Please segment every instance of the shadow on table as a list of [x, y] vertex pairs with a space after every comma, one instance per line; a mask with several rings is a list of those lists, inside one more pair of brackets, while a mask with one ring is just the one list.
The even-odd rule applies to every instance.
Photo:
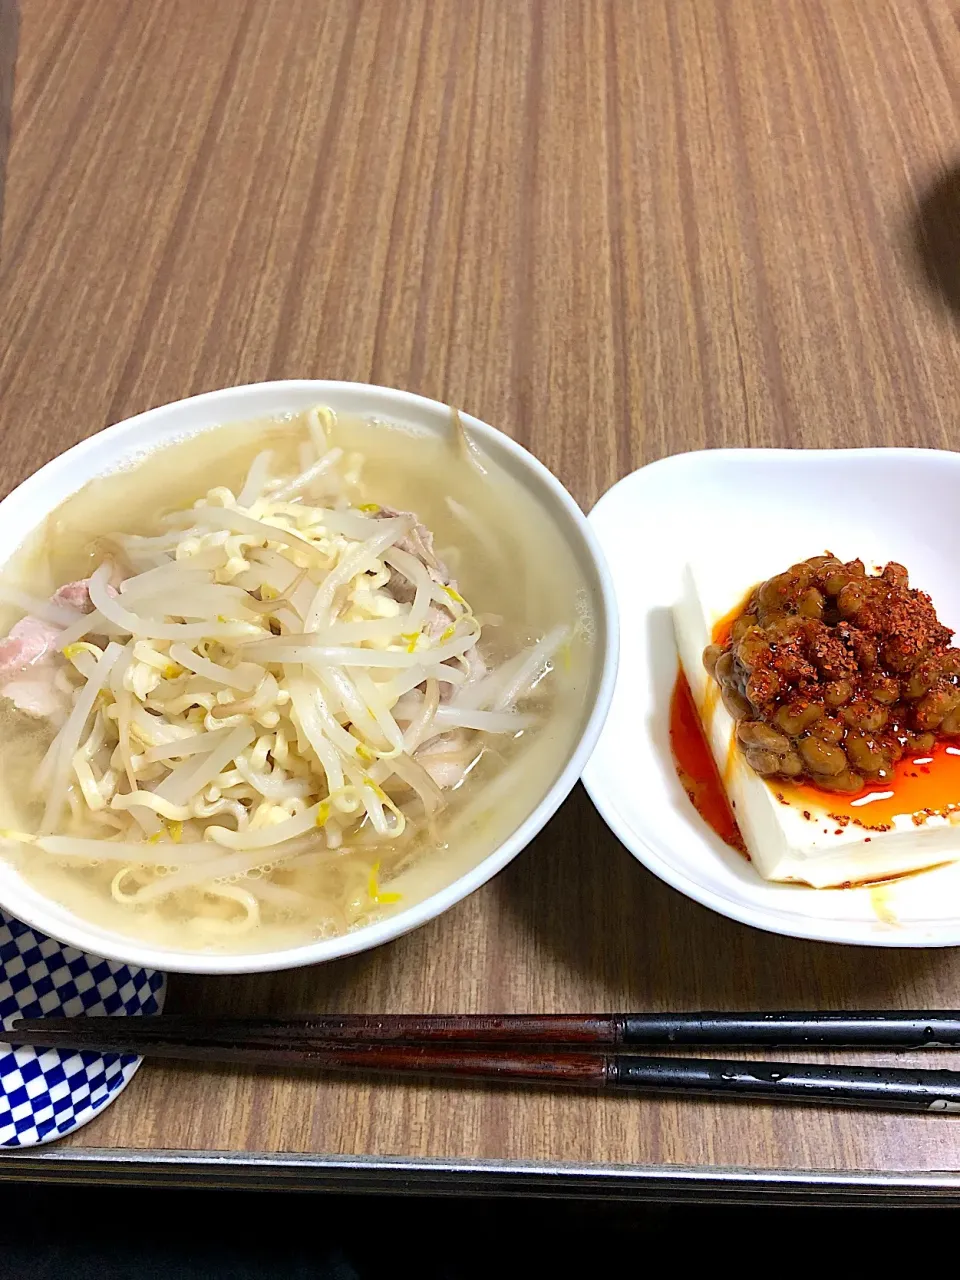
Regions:
[[496, 881], [504, 909], [515, 913], [554, 959], [578, 974], [578, 986], [590, 991], [591, 1010], [857, 1008], [897, 1006], [944, 963], [943, 953], [935, 950], [897, 950], [815, 943], [770, 934], [733, 922], [683, 897], [639, 865], [608, 830], [580, 786], [564, 808], [528, 851]]
[[960, 314], [960, 162], [943, 172], [923, 195], [911, 223], [912, 243], [925, 279], [932, 290], [940, 296], [952, 311]]
[[0, 0], [0, 229], [2, 231], [6, 166], [10, 135], [13, 89], [18, 43], [19, 21], [19, 0]]

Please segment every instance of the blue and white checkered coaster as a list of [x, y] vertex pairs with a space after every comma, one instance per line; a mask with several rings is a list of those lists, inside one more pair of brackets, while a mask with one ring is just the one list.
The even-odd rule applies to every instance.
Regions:
[[[53, 940], [0, 912], [0, 1027], [9, 1032], [20, 1017], [155, 1014], [161, 1012], [166, 988], [165, 974], [92, 957]], [[24, 1147], [57, 1139], [88, 1122], [119, 1094], [135, 1073], [142, 1059], [134, 1055], [105, 1055], [23, 1047], [0, 1042], [0, 1147]]]

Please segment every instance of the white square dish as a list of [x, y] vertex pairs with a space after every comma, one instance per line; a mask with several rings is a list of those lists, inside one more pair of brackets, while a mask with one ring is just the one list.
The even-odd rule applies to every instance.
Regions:
[[612, 487], [589, 516], [613, 576], [621, 617], [621, 660], [612, 709], [583, 779], [590, 795], [615, 834], [644, 865], [681, 892], [733, 919], [781, 934], [834, 942], [903, 947], [960, 945], [960, 863], [871, 887], [826, 890], [765, 881], [745, 858], [722, 842], [695, 811], [676, 777], [669, 744], [669, 704], [679, 665], [672, 610], [681, 594], [686, 565], [711, 560], [724, 566], [724, 576], [740, 584], [739, 597], [757, 582], [799, 559], [829, 550], [881, 564], [890, 559], [906, 564], [912, 584], [930, 593], [943, 623], [960, 630], [960, 454], [920, 450], [879, 449], [846, 451], [726, 450], [679, 454], [640, 469]]

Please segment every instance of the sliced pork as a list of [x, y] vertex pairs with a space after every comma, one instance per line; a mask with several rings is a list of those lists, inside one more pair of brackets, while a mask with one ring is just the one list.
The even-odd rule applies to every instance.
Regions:
[[[51, 717], [63, 708], [63, 699], [55, 688], [56, 658], [60, 629], [28, 614], [15, 624], [5, 638], [0, 641], [0, 696], [11, 699], [18, 709], [34, 717]], [[78, 614], [91, 612], [93, 607], [89, 597], [88, 580], [84, 579], [65, 584], [52, 595], [51, 603], [77, 610]]]
[[436, 555], [434, 549], [433, 533], [421, 522], [415, 513], [401, 511], [388, 507], [380, 507], [373, 518], [378, 519], [391, 519], [407, 516], [415, 522], [410, 532], [396, 542], [397, 548], [419, 559], [438, 582], [449, 583], [449, 579], [446, 568]]
[[85, 614], [93, 611], [93, 607], [89, 594], [89, 579], [83, 579], [66, 584], [58, 589], [51, 598], [52, 603], [73, 608]]
[[[421, 561], [433, 581], [457, 591], [457, 584], [435, 552], [433, 534], [419, 519], [415, 513], [399, 511], [390, 507], [380, 507], [374, 518], [385, 519], [406, 516], [414, 522], [411, 532], [397, 542], [397, 547]], [[456, 620], [454, 612], [439, 602], [434, 602], [428, 611], [425, 632], [432, 640], [437, 641]], [[416, 592], [414, 585], [401, 573], [394, 571], [387, 589], [398, 603], [409, 604], [414, 600]], [[462, 656], [467, 668], [468, 684], [486, 675], [487, 667], [477, 647], [473, 647]], [[444, 684], [440, 700], [447, 701], [452, 696], [453, 686]]]
[[465, 770], [470, 762], [467, 755], [471, 740], [468, 731], [461, 729], [456, 729], [435, 737], [417, 750], [413, 758], [423, 767], [437, 786], [444, 790], [453, 788], [462, 780]]

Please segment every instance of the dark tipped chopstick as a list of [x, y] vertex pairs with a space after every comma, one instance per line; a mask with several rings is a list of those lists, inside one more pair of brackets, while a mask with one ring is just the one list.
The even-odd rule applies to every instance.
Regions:
[[538, 1051], [512, 1047], [485, 1048], [413, 1044], [333, 1044], [320, 1048], [308, 1044], [240, 1042], [138, 1035], [132, 1025], [142, 1019], [95, 1019], [114, 1023], [116, 1030], [100, 1029], [95, 1039], [82, 1035], [36, 1031], [37, 1023], [13, 1031], [15, 1041], [56, 1047], [143, 1054], [166, 1058], [278, 1068], [307, 1068], [344, 1072], [353, 1071], [590, 1088], [651, 1093], [721, 1096], [776, 1102], [788, 1101], [928, 1112], [960, 1112], [960, 1072], [649, 1057], [623, 1053], [561, 1051], [551, 1047]]
[[[262, 1043], [321, 1048], [342, 1044], [411, 1044], [604, 1048], [695, 1046], [850, 1048], [901, 1050], [960, 1046], [960, 1011], [806, 1012], [590, 1014], [313, 1015], [305, 1017], [227, 1019], [185, 1015], [140, 1018], [129, 1028], [139, 1044], [153, 1039], [245, 1044]], [[80, 1019], [42, 1019], [18, 1024], [21, 1034], [65, 1035], [74, 1040], [82, 1036], [97, 1044], [104, 1034], [115, 1035], [118, 1023], [113, 1018], [87, 1017]]]
[[695, 1094], [919, 1111], [960, 1112], [960, 1072], [642, 1056], [605, 1050], [612, 1046], [663, 1043], [917, 1048], [960, 1043], [960, 1021], [950, 1013], [859, 1014], [505, 1015], [413, 1016], [320, 1016], [302, 1019], [212, 1019], [192, 1017], [43, 1019], [21, 1022], [7, 1033], [14, 1042], [66, 1049], [139, 1054], [196, 1061], [446, 1077], [647, 1092]]

